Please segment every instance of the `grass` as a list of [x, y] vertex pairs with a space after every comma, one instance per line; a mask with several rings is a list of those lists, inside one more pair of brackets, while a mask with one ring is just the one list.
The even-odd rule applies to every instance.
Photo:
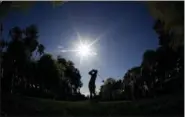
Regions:
[[123, 101], [107, 102], [103, 102], [81, 101], [77, 102], [61, 101], [57, 101], [46, 99], [42, 99], [29, 97], [11, 96], [2, 96], [2, 107], [1, 105], [2, 110], [10, 116], [64, 116], [105, 116], [136, 115], [141, 115], [145, 116], [154, 115], [158, 115], [183, 116], [184, 106], [183, 107], [184, 102], [183, 95], [167, 95], [169, 96], [164, 96], [160, 98], [152, 99], [146, 99], [138, 101]]

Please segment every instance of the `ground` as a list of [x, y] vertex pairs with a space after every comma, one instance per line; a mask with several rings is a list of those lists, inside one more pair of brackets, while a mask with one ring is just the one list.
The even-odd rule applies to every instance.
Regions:
[[34, 97], [12, 96], [2, 96], [2, 103], [1, 107], [2, 111], [8, 115], [9, 116], [22, 116], [20, 115], [29, 116], [92, 116], [99, 115], [104, 116], [102, 115], [109, 116], [130, 115], [158, 115], [183, 116], [184, 110], [184, 102], [183, 95], [179, 95], [175, 94], [177, 95], [169, 95], [154, 99], [145, 99], [138, 101], [122, 101], [106, 102], [84, 101], [73, 102], [63, 101], [56, 101], [48, 99], [32, 98]]

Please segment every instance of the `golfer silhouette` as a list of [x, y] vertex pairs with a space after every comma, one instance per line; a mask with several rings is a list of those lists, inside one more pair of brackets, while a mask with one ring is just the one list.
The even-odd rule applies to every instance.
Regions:
[[98, 70], [93, 69], [93, 71], [92, 69], [89, 73], [90, 76], [91, 74], [91, 77], [89, 83], [90, 99], [91, 99], [96, 96], [95, 90], [96, 88], [95, 83], [97, 76]]

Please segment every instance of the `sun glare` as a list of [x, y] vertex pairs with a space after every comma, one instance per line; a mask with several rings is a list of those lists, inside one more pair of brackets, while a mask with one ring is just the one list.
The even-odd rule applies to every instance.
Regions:
[[91, 51], [90, 45], [89, 47], [87, 44], [80, 44], [78, 48], [78, 54], [83, 57], [85, 57], [89, 55], [90, 55]]
[[99, 39], [95, 39], [94, 41], [90, 42], [87, 41], [90, 39], [85, 39], [81, 38], [81, 37], [78, 32], [78, 37], [79, 41], [78, 45], [77, 43], [75, 44], [76, 46], [77, 47], [71, 50], [62, 49], [59, 51], [64, 52], [75, 52], [78, 57], [79, 55], [80, 59], [80, 65], [81, 63], [84, 59], [90, 60], [89, 59], [89, 57], [95, 56], [98, 54], [94, 51], [93, 46]]

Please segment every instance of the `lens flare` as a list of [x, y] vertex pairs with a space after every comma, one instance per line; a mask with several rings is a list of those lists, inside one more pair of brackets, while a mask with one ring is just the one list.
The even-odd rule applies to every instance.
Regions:
[[91, 42], [87, 42], [87, 39], [82, 39], [82, 38], [79, 34], [78, 32], [77, 34], [79, 41], [79, 43], [77, 45], [75, 49], [71, 50], [67, 50], [63, 49], [59, 51], [64, 52], [75, 52], [80, 58], [80, 65], [83, 59], [84, 61], [84, 58], [87, 58], [91, 56], [92, 58], [92, 56], [96, 56], [98, 54], [94, 51], [93, 46], [99, 39], [95, 39], [95, 40]]

